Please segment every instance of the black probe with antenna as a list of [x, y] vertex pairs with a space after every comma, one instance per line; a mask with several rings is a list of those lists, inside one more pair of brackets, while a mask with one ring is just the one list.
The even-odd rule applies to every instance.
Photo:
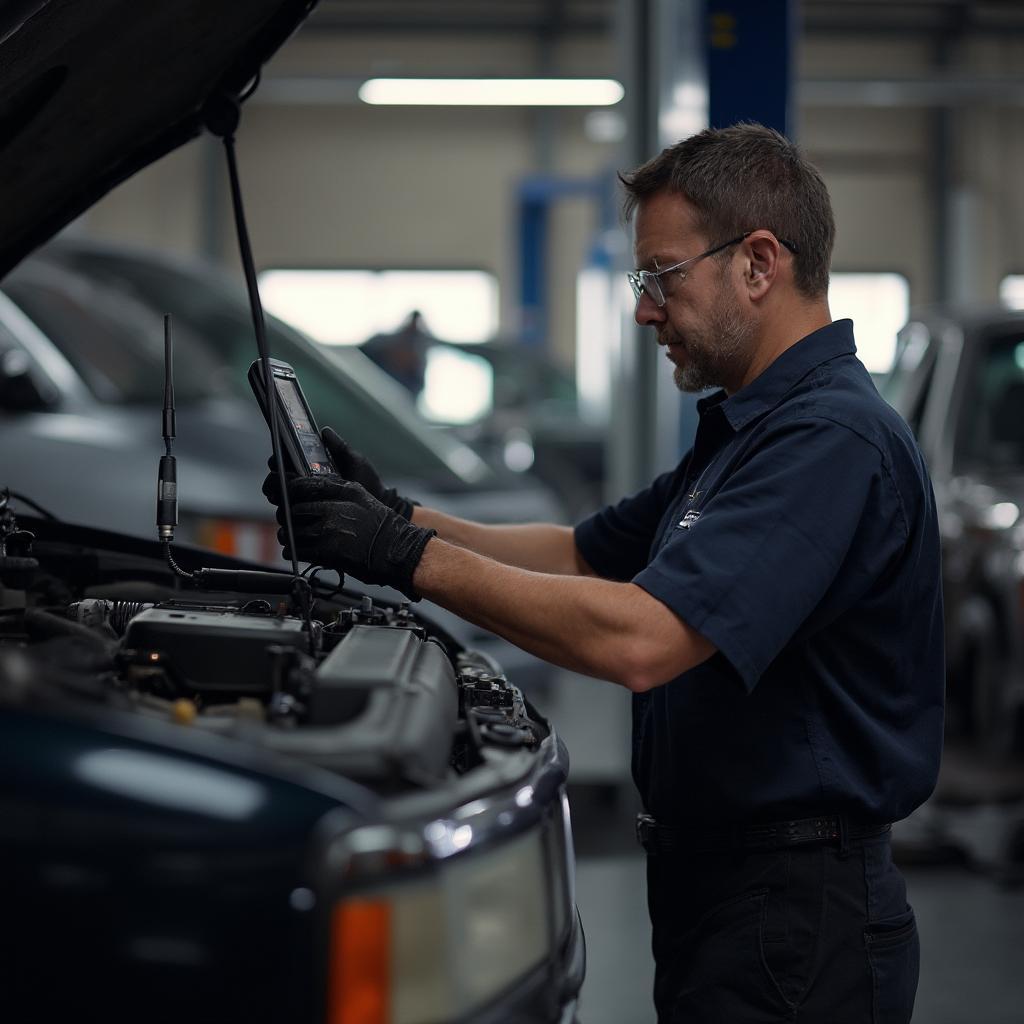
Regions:
[[[175, 560], [170, 548], [178, 521], [176, 463], [172, 448], [175, 432], [175, 417], [173, 383], [173, 347], [170, 315], [164, 315], [165, 382], [162, 425], [165, 453], [159, 460], [156, 521], [159, 539], [163, 545], [166, 562], [177, 577], [187, 580], [199, 589], [287, 595], [292, 596], [308, 616], [309, 582], [296, 575], [271, 571], [233, 570], [202, 568], [190, 572], [180, 567]], [[309, 640], [312, 646], [312, 629]]]
[[171, 323], [171, 315], [164, 315], [164, 339], [165, 373], [162, 429], [165, 453], [160, 459], [158, 475], [157, 506], [157, 525], [159, 539], [165, 544], [167, 557], [171, 559], [169, 546], [174, 536], [174, 530], [177, 525], [177, 496], [176, 463], [172, 451], [172, 443], [175, 437], [175, 420], [173, 382], [173, 361]]

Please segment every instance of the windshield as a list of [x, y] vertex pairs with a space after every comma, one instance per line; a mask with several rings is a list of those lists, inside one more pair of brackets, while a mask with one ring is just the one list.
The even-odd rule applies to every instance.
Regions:
[[[145, 404], [161, 402], [163, 382], [163, 317], [150, 308], [112, 290], [58, 268], [25, 264], [4, 280], [3, 290], [63, 354], [92, 393], [102, 402], [122, 404]], [[186, 403], [212, 397], [230, 390], [230, 382], [222, 364], [190, 332], [179, 333], [176, 337], [175, 388], [177, 401]]]
[[575, 409], [576, 397], [575, 383], [570, 375], [551, 360], [522, 346], [481, 345], [466, 351], [477, 351], [493, 365], [497, 387], [507, 389], [507, 404], [534, 405], [545, 403]]
[[910, 322], [898, 335], [896, 352], [892, 368], [883, 378], [879, 386], [880, 393], [904, 418], [918, 435], [928, 394], [928, 390], [935, 363], [935, 346], [928, 331], [922, 323]]
[[969, 373], [956, 449], [956, 461], [960, 464], [985, 467], [998, 470], [1024, 469], [1024, 329], [990, 336], [983, 341]]
[[[245, 290], [216, 275], [192, 272], [161, 261], [114, 253], [69, 249], [45, 253], [109, 288], [125, 293], [151, 310], [168, 311], [174, 315], [175, 341], [186, 336], [205, 353], [209, 378], [252, 402], [246, 373], [257, 352]], [[424, 424], [424, 436], [419, 436], [397, 419], [375, 396], [365, 390], [306, 339], [281, 322], [267, 316], [267, 337], [271, 355], [293, 366], [319, 425], [330, 425], [370, 459], [385, 477], [425, 480], [438, 489], [462, 490], [468, 482], [429, 440], [429, 428]], [[185, 357], [175, 357], [176, 382]], [[162, 381], [162, 369], [157, 376], [157, 392]]]

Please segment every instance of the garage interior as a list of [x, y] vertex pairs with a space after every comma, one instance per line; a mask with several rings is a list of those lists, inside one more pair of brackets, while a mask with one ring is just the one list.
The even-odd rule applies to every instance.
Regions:
[[[789, 0], [764, 13], [756, 3], [680, 0], [321, 0], [305, 23], [264, 69], [237, 133], [242, 188], [266, 309], [333, 350], [415, 329], [458, 350], [428, 363], [418, 407], [433, 420], [422, 428], [481, 442], [480, 421], [498, 407], [500, 368], [473, 354], [473, 344], [497, 340], [571, 383], [574, 420], [555, 435], [587, 436], [600, 450], [598, 475], [574, 477], [563, 465], [564, 489], [545, 483], [566, 523], [674, 466], [694, 432], [695, 404], [675, 391], [648, 333], [635, 326], [623, 271], [632, 267], [630, 243], [619, 215], [615, 175], [718, 118], [776, 120], [821, 170], [831, 193], [837, 224], [831, 315], [855, 319], [861, 355], [883, 392], [897, 354], [897, 332], [923, 308], [1024, 309], [1024, 7], [1011, 0]], [[1017, 1024], [1024, 1008], [1024, 747], [984, 726], [974, 691], [962, 698], [951, 678], [948, 742], [937, 793], [893, 834], [922, 934], [922, 964], [915, 1019], [930, 1024]], [[578, 905], [586, 933], [588, 965], [579, 1008], [583, 1024], [649, 1024], [652, 976], [642, 852], [634, 841], [628, 692], [560, 670], [528, 693], [568, 746]], [[203, 135], [133, 176], [66, 227], [60, 241], [153, 250], [240, 273], [223, 151], [218, 140]], [[623, 98], [598, 105], [379, 105], [360, 98], [369, 80], [410, 79], [607, 79], [622, 84]], [[547, 400], [520, 384], [519, 405], [489, 444], [508, 471], [538, 473]], [[1015, 653], [995, 662], [1000, 671], [1024, 673], [1024, 585], [1018, 579]], [[948, 660], [967, 680], [988, 648], [973, 634]], [[1024, 574], [1024, 537], [1012, 499], [996, 495], [990, 509], [1013, 507], [1018, 571]], [[1005, 715], [1024, 722], [1024, 675], [1017, 675]], [[326, 312], [315, 312], [317, 274], [336, 274]], [[480, 386], [480, 405], [448, 406], [452, 390]], [[1024, 477], [1024, 460], [1001, 468]]]

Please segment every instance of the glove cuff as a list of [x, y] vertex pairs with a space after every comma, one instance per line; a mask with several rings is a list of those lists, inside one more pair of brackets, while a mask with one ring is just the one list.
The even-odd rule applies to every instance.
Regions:
[[400, 517], [396, 512], [390, 510], [383, 514], [366, 552], [366, 565], [372, 575], [363, 578], [370, 582], [381, 583], [402, 591], [413, 601], [421, 600], [413, 586], [412, 579], [427, 543], [437, 534], [436, 530], [419, 527]]
[[415, 589], [412, 582], [413, 575], [422, 557], [424, 549], [429, 541], [437, 535], [437, 530], [412, 527], [416, 532], [415, 536], [409, 538], [409, 545], [406, 556], [403, 560], [403, 567], [408, 566], [408, 582], [403, 582], [399, 589], [413, 602], [421, 601], [421, 596]]

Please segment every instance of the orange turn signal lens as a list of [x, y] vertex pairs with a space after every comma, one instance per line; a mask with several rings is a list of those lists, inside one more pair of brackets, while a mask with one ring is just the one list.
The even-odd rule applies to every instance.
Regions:
[[272, 564], [280, 560], [281, 552], [276, 533], [276, 524], [232, 519], [201, 518], [195, 521], [194, 531], [196, 544], [220, 553]]
[[227, 521], [219, 520], [214, 520], [203, 524], [201, 532], [201, 541], [202, 545], [218, 552], [229, 555], [236, 555], [238, 551], [238, 541], [235, 524]]
[[391, 1015], [390, 998], [391, 970], [391, 908], [385, 901], [349, 900], [335, 907], [332, 917], [328, 985], [327, 1024], [389, 1024]]

